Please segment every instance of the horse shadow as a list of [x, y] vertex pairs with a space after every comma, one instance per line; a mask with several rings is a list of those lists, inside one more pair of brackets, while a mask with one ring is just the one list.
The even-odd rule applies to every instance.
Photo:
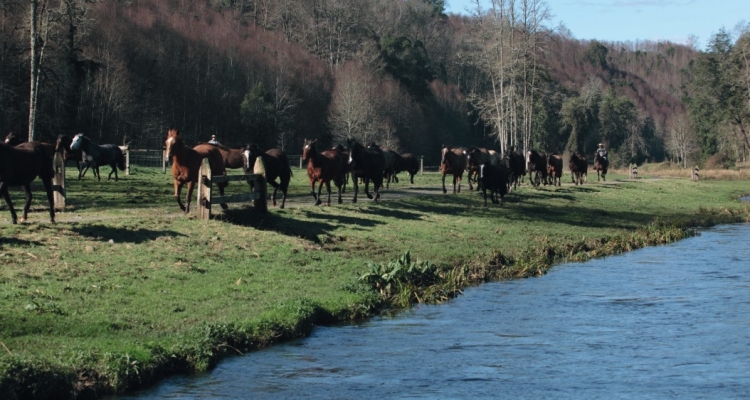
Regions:
[[299, 209], [292, 212], [284, 210], [283, 211], [263, 213], [251, 207], [227, 210], [213, 218], [244, 227], [250, 227], [258, 230], [275, 232], [287, 236], [305, 239], [320, 245], [325, 244], [328, 238], [336, 235], [335, 231], [345, 225], [355, 230], [367, 230], [387, 222], [364, 218], [341, 215], [334, 215], [314, 210], [303, 210]]
[[22, 247], [41, 246], [41, 243], [37, 241], [32, 241], [21, 239], [13, 238], [5, 237], [7, 238], [0, 237], [0, 248], [3, 248], [4, 246], [17, 247]]
[[185, 237], [186, 235], [173, 231], [161, 230], [133, 229], [110, 227], [102, 225], [85, 225], [87, 226], [75, 227], [71, 230], [82, 236], [98, 240], [106, 241], [111, 240], [116, 243], [124, 243], [139, 244], [155, 240], [161, 237]]

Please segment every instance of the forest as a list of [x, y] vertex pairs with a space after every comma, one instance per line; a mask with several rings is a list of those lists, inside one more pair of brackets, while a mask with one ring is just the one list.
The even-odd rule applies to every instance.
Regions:
[[552, 11], [544, 0], [493, 0], [488, 8], [476, 8], [471, 15], [446, 14], [444, 0], [64, 0], [3, 0], [0, 4], [0, 134], [17, 133], [32, 140], [53, 141], [58, 135], [82, 132], [98, 143], [126, 144], [138, 148], [162, 148], [168, 128], [178, 128], [189, 144], [208, 140], [214, 133], [223, 144], [235, 147], [252, 142], [263, 148], [279, 147], [289, 154], [300, 154], [304, 139], [317, 139], [332, 146], [350, 138], [424, 156], [426, 162], [436, 164], [441, 145], [485, 147], [501, 151], [534, 149], [557, 153], [577, 151], [590, 156], [600, 141], [608, 147], [613, 165], [665, 161], [727, 168], [747, 160], [750, 142], [750, 24], [719, 29], [703, 49], [678, 43], [642, 41], [617, 43], [575, 39], [564, 26], [551, 26]]

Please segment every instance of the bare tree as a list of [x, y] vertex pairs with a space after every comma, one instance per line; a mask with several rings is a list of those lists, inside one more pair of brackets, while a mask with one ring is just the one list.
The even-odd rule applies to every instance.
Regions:
[[373, 75], [356, 63], [351, 62], [341, 68], [336, 75], [336, 82], [333, 93], [333, 100], [330, 113], [330, 120], [335, 140], [343, 141], [349, 138], [355, 138], [364, 143], [374, 140], [376, 135], [373, 127], [374, 113], [373, 94], [375, 87], [375, 81]]
[[29, 0], [29, 7], [30, 59], [30, 87], [29, 110], [29, 141], [33, 141], [37, 139], [36, 130], [36, 121], [37, 105], [39, 90], [40, 71], [50, 30], [51, 14], [49, 8], [48, 0]]
[[687, 163], [688, 159], [693, 157], [700, 149], [693, 131], [690, 126], [689, 120], [685, 115], [681, 115], [674, 118], [671, 125], [668, 129], [667, 134], [667, 146], [668, 150], [677, 161], [682, 162], [684, 168], [687, 168]]

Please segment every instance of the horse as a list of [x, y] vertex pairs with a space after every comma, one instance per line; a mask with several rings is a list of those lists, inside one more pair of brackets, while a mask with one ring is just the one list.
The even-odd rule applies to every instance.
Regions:
[[478, 183], [479, 171], [480, 166], [486, 162], [492, 163], [492, 157], [489, 151], [485, 148], [470, 147], [466, 152], [467, 168], [468, 174], [467, 174], [470, 190], [473, 190], [472, 182]]
[[82, 176], [83, 153], [80, 148], [76, 150], [71, 149], [72, 140], [73, 139], [66, 135], [59, 135], [56, 141], [55, 150], [57, 152], [61, 152], [64, 162], [66, 162], [70, 160], [75, 161], [79, 175], [79, 180]]
[[527, 153], [526, 161], [528, 169], [529, 178], [533, 186], [538, 187], [542, 182], [546, 187], [547, 181], [547, 160], [545, 156], [535, 150], [529, 150]]
[[6, 136], [5, 143], [6, 144], [12, 147], [25, 148], [32, 149], [30, 148], [40, 147], [45, 155], [52, 159], [53, 159], [56, 150], [55, 146], [45, 142], [36, 141], [28, 142], [23, 140], [18, 137], [15, 133], [11, 132]]
[[98, 145], [94, 143], [87, 137], [81, 133], [75, 135], [70, 146], [72, 150], [82, 150], [83, 154], [83, 158], [86, 166], [82, 173], [79, 174], [79, 180], [84, 176], [87, 170], [91, 167], [96, 177], [100, 182], [99, 166], [104, 165], [109, 165], [112, 169], [108, 176], [108, 181], [114, 172], [116, 181], [118, 181], [117, 169], [125, 171], [125, 157], [121, 149], [116, 144], [108, 144]]
[[555, 154], [550, 154], [548, 158], [548, 164], [547, 168], [548, 174], [548, 178], [552, 186], [561, 186], [561, 179], [563, 171], [563, 161], [562, 156]]
[[[385, 169], [385, 157], [382, 150], [378, 146], [374, 146], [367, 148], [352, 139], [347, 139], [347, 149], [349, 153], [348, 163], [351, 169], [352, 179], [354, 186], [354, 194], [352, 202], [356, 204], [359, 187], [357, 179], [362, 178], [365, 186], [364, 191], [367, 197], [376, 201], [380, 198], [379, 190], [382, 186]], [[369, 194], [369, 181], [373, 181], [373, 190], [376, 195]]]
[[[292, 175], [290, 164], [286, 154], [280, 149], [276, 148], [267, 150], [264, 154], [255, 144], [248, 144], [243, 149], [244, 166], [246, 173], [251, 173], [258, 157], [262, 160], [264, 168], [264, 173], [266, 181], [274, 188], [272, 198], [272, 205], [276, 207], [276, 195], [278, 190], [281, 189], [282, 195], [282, 202], [279, 209], [284, 209], [287, 192]], [[279, 184], [275, 181], [279, 177]]]
[[383, 149], [377, 144], [372, 143], [368, 145], [368, 148], [380, 148], [383, 154], [384, 160], [384, 176], [383, 176], [386, 181], [386, 189], [389, 189], [389, 185], [391, 181], [397, 182], [397, 179], [395, 177], [395, 165], [397, 157], [400, 157], [393, 151], [387, 148]]
[[588, 164], [586, 158], [582, 156], [575, 152], [570, 154], [569, 161], [569, 169], [571, 173], [571, 177], [574, 184], [578, 185], [579, 184], [583, 185], [584, 181], [584, 178], [587, 174]]
[[441, 163], [440, 168], [442, 176], [442, 184], [443, 194], [447, 193], [447, 190], [445, 186], [445, 177], [448, 173], [453, 175], [453, 193], [460, 193], [460, 186], [464, 171], [467, 165], [467, 157], [464, 150], [460, 149], [454, 149], [443, 144], [441, 154]]
[[[332, 180], [338, 189], [338, 203], [342, 204], [342, 194], [343, 190], [346, 166], [346, 159], [340, 148], [335, 148], [318, 153], [316, 147], [317, 139], [309, 141], [305, 138], [302, 153], [302, 161], [307, 163], [307, 172], [310, 184], [311, 193], [315, 200], [315, 205], [323, 204], [320, 198], [323, 185], [327, 187], [328, 197], [326, 205], [330, 206], [331, 191], [330, 184]], [[315, 187], [318, 182], [318, 190], [316, 196]]]
[[606, 158], [602, 157], [597, 153], [594, 160], [594, 168], [597, 172], [597, 181], [601, 180], [606, 181], [606, 177], [608, 166], [608, 161]]
[[482, 189], [484, 200], [484, 206], [487, 207], [487, 190], [490, 190], [490, 197], [493, 204], [501, 204], [504, 197], [507, 193], [509, 184], [508, 179], [508, 170], [503, 164], [492, 164], [491, 161], [486, 161], [479, 166], [479, 176], [477, 184], [478, 190]]
[[26, 147], [15, 147], [0, 143], [0, 194], [4, 197], [10, 211], [13, 224], [17, 224], [17, 216], [9, 194], [8, 187], [22, 186], [26, 198], [21, 221], [26, 221], [32, 198], [30, 183], [37, 177], [42, 180], [49, 204], [50, 223], [54, 223], [55, 215], [52, 184], [52, 179], [54, 175], [52, 158], [48, 156], [47, 151], [40, 142], [30, 142]]
[[221, 153], [225, 168], [226, 169], [241, 169], [247, 170], [246, 165], [246, 147], [241, 149], [234, 149], [224, 145], [218, 143], [210, 143], [210, 142], [206, 144], [210, 144], [218, 148]]
[[413, 178], [420, 170], [420, 162], [414, 154], [410, 153], [404, 153], [400, 158], [400, 160], [397, 159], [397, 164], [395, 167], [395, 172], [396, 174], [402, 171], [407, 172], [410, 176], [410, 183], [414, 185]]
[[343, 144], [339, 144], [332, 149], [338, 151], [342, 156], [344, 161], [343, 172], [343, 183], [341, 188], [341, 192], [344, 193], [351, 173], [351, 169], [348, 163], [349, 156], [349, 152]]
[[512, 149], [506, 153], [503, 159], [503, 162], [507, 168], [509, 173], [509, 189], [516, 189], [521, 183], [526, 172], [525, 157]]
[[[177, 129], [170, 129], [165, 143], [167, 160], [172, 160], [172, 170], [174, 190], [174, 196], [179, 206], [185, 213], [189, 213], [191, 199], [195, 184], [198, 182], [198, 175], [204, 158], [208, 158], [210, 167], [213, 175], [225, 175], [225, 170], [224, 163], [220, 152], [214, 145], [203, 143], [197, 145], [191, 149], [185, 145]], [[181, 190], [186, 182], [188, 186], [188, 191], [186, 197], [186, 203], [184, 206], [180, 198]], [[221, 196], [224, 196], [224, 189], [227, 185], [226, 182], [218, 184]], [[228, 206], [222, 202], [221, 207], [226, 210]]]

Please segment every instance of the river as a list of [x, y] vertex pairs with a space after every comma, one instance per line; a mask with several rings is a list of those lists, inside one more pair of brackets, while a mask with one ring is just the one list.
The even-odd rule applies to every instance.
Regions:
[[171, 377], [156, 386], [120, 399], [212, 399], [216, 398], [289, 399], [349, 399], [360, 398], [433, 399], [497, 398], [518, 399], [618, 398], [623, 399], [705, 398], [738, 399], [750, 396], [750, 223], [706, 228], [700, 235], [670, 245], [654, 247], [583, 263], [557, 265], [544, 277], [485, 284], [465, 291], [464, 295], [444, 305], [419, 306], [393, 317], [378, 317], [362, 324], [316, 328], [311, 337], [223, 361], [216, 369], [202, 375]]

